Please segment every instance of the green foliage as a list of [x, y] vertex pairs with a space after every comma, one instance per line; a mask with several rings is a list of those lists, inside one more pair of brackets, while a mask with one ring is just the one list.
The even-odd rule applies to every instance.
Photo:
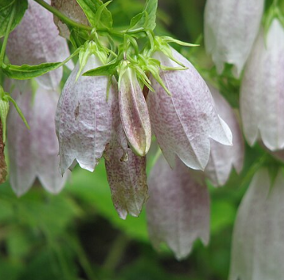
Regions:
[[28, 7], [28, 3], [27, 0], [1, 0], [0, 3], [0, 38], [4, 36], [12, 13], [12, 11], [15, 7], [15, 14], [11, 27], [11, 31], [19, 24], [25, 12]]

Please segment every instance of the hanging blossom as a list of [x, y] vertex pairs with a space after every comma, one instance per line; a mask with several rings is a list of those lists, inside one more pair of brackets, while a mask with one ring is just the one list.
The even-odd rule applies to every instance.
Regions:
[[[205, 82], [190, 62], [175, 50], [171, 49], [173, 58], [185, 66], [186, 70], [161, 71], [160, 76], [166, 86], [172, 95], [169, 96], [162, 85], [153, 78], [151, 78], [152, 86], [155, 92], [149, 92], [147, 99], [152, 128], [163, 153], [169, 164], [174, 167], [176, 155], [189, 167], [195, 169], [204, 170], [209, 160], [210, 148], [210, 138], [224, 145], [232, 145], [232, 135], [230, 129], [217, 113], [215, 108], [213, 99]], [[161, 51], [154, 53], [153, 57], [159, 61], [164, 66], [173, 68], [180, 66]]]
[[284, 30], [282, 25], [278, 19], [274, 19], [271, 24], [266, 35], [263, 30], [261, 30], [247, 64], [244, 75], [241, 87], [240, 106], [245, 136], [249, 144], [253, 145], [257, 140], [261, 140], [267, 148], [273, 151], [284, 149], [284, 119], [282, 114], [284, 103], [284, 81], [281, 74], [284, 70]]
[[149, 199], [146, 205], [148, 228], [150, 237], [155, 248], [159, 249], [161, 243], [164, 242], [170, 247], [178, 260], [186, 258], [189, 254], [192, 248], [194, 241], [200, 238], [205, 245], [209, 243], [210, 220], [210, 199], [204, 179], [199, 172], [188, 169], [181, 161], [177, 159], [176, 166], [172, 170], [162, 155], [153, 168], [149, 180]]
[[13, 96], [18, 105], [21, 109], [26, 119], [30, 126], [30, 130], [26, 127], [15, 108], [11, 108], [8, 115], [8, 129], [7, 134], [8, 138], [8, 149], [10, 169], [10, 182], [13, 189], [18, 196], [23, 195], [34, 183], [37, 177], [44, 188], [51, 193], [58, 193], [63, 187], [66, 181], [66, 175], [62, 178], [58, 168], [59, 164], [59, 158], [58, 156], [59, 148], [55, 130], [55, 112], [58, 99], [58, 94], [53, 90], [49, 90], [39, 86], [34, 95], [30, 83], [22, 86], [22, 90], [16, 89]]
[[234, 65], [234, 76], [239, 77], [245, 63], [250, 53], [259, 29], [264, 7], [264, 0], [229, 0], [207, 0], [205, 10], [204, 21], [204, 33], [205, 45], [207, 53], [211, 54], [213, 60], [217, 67], [218, 72], [221, 74], [224, 68], [224, 63], [229, 63]]
[[[69, 56], [69, 50], [65, 39], [59, 36], [57, 28], [53, 22], [53, 15], [33, 0], [28, 0], [29, 7], [21, 22], [14, 31], [12, 31], [9, 37], [7, 49], [6, 51], [11, 63], [16, 65], [29, 64], [31, 65], [49, 62], [57, 62], [62, 61]], [[59, 68], [51, 72], [37, 78], [37, 81], [43, 86], [49, 89], [57, 89], [61, 80], [63, 72], [62, 68]], [[72, 62], [67, 64], [72, 68]], [[49, 4], [50, 4], [50, 1], [45, 1]]]
[[279, 169], [277, 175], [272, 183], [268, 169], [262, 167], [255, 175], [244, 198], [241, 203], [238, 213], [234, 229], [233, 237], [230, 275], [229, 280], [278, 280], [283, 278], [284, 270], [282, 262], [283, 262], [284, 247], [283, 240], [284, 223], [283, 214], [284, 208], [283, 204], [284, 194], [284, 174], [282, 169]]
[[216, 89], [211, 86], [209, 86], [212, 95], [216, 106], [216, 110], [229, 126], [232, 132], [233, 138], [233, 146], [225, 146], [218, 143], [213, 140], [210, 141], [211, 145], [211, 148], [209, 161], [205, 169], [205, 173], [206, 175], [214, 186], [222, 186], [226, 183], [233, 168], [239, 173], [241, 172], [243, 166], [244, 158], [244, 143], [241, 130], [235, 114], [234, 112], [226, 100]]

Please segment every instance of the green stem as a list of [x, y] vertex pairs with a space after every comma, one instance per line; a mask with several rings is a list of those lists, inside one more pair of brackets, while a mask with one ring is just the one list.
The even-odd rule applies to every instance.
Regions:
[[2, 46], [0, 56], [0, 66], [2, 67], [3, 62], [4, 60], [5, 52], [8, 40], [8, 39], [10, 32], [12, 24], [14, 20], [15, 12], [15, 3], [12, 9], [11, 15], [9, 19], [8, 25], [6, 31]]
[[81, 29], [87, 30], [90, 31], [92, 30], [92, 27], [78, 23], [78, 22], [72, 20], [56, 9], [42, 0], [33, 0], [55, 15], [65, 23], [68, 25]]

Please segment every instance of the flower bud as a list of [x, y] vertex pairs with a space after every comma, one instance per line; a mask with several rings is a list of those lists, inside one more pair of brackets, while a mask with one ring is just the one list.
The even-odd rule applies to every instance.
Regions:
[[30, 131], [24, 124], [15, 108], [11, 107], [8, 117], [8, 146], [10, 169], [10, 182], [13, 189], [18, 196], [24, 194], [32, 185], [37, 177], [45, 189], [53, 193], [58, 193], [63, 187], [66, 180], [66, 175], [62, 178], [59, 171], [59, 159], [58, 155], [59, 149], [55, 131], [55, 122], [54, 118], [58, 96], [56, 92], [39, 87], [34, 97], [32, 93], [32, 89], [28, 86], [22, 93], [18, 92], [14, 92], [14, 98], [21, 109], [30, 126]]
[[259, 29], [264, 7], [264, 0], [228, 0], [207, 0], [205, 10], [204, 35], [206, 51], [213, 56], [212, 58], [217, 67], [218, 72], [221, 73], [224, 68], [224, 63], [229, 63], [234, 65], [234, 73], [236, 77], [239, 77], [245, 63], [249, 55]]
[[279, 150], [284, 148], [284, 120], [282, 110], [284, 106], [284, 81], [282, 74], [284, 67], [284, 29], [280, 22], [276, 19], [273, 20], [266, 36], [262, 30], [258, 37], [246, 66], [241, 87], [240, 106], [242, 119], [243, 123], [244, 133], [249, 144], [252, 145], [258, 140], [262, 140], [265, 146], [272, 151]]
[[[174, 58], [188, 68], [185, 70], [161, 71], [160, 76], [173, 96], [169, 96], [161, 85], [156, 80], [151, 79], [152, 85], [156, 92], [155, 93], [149, 92], [147, 99], [152, 128], [163, 153], [170, 165], [174, 167], [176, 154], [189, 168], [204, 170], [208, 162], [210, 151], [210, 138], [224, 145], [232, 145], [232, 135], [230, 130], [226, 123], [222, 120], [216, 112], [211, 94], [205, 82], [198, 73], [191, 63], [173, 49]], [[179, 65], [170, 59], [161, 52], [156, 52], [153, 57], [160, 61], [162, 65], [169, 67], [178, 67]]]
[[228, 179], [232, 169], [235, 168], [239, 174], [242, 170], [244, 158], [244, 143], [241, 130], [235, 114], [230, 106], [223, 96], [214, 88], [210, 86], [210, 90], [213, 97], [216, 108], [217, 111], [220, 115], [226, 122], [230, 128], [232, 132], [233, 138], [233, 146], [225, 146], [218, 143], [213, 140], [210, 141], [211, 147], [209, 162], [208, 163], [205, 170], [206, 175], [214, 186], [223, 186]]
[[[109, 96], [107, 98], [108, 77], [104, 76], [85, 76], [79, 75], [78, 80], [76, 79], [80, 66], [78, 63], [66, 82], [59, 100], [56, 115], [56, 127], [60, 150], [60, 166], [62, 175], [71, 165], [75, 159], [81, 167], [92, 172], [103, 154], [106, 144], [110, 142], [111, 138], [112, 124], [112, 115], [113, 93], [114, 89], [110, 88]], [[102, 63], [93, 55], [89, 57], [87, 64], [84, 67], [83, 73], [91, 69], [98, 67]]]
[[[29, 0], [29, 7], [24, 16], [21, 22], [14, 31], [12, 31], [9, 37], [7, 49], [7, 54], [11, 63], [16, 65], [29, 64], [31, 65], [49, 62], [59, 62], [64, 60], [70, 55], [66, 41], [58, 35], [58, 31], [54, 23], [52, 14], [33, 0]], [[60, 68], [37, 78], [37, 81], [43, 86], [49, 89], [56, 89], [61, 81], [63, 70]], [[50, 4], [50, 0], [46, 1]]]
[[122, 128], [122, 125], [119, 117], [118, 108], [114, 106], [113, 115], [114, 113], [113, 133], [111, 142], [107, 145], [106, 150], [104, 155], [108, 181], [111, 189], [113, 203], [119, 215], [122, 219], [126, 219], [127, 214], [137, 217], [140, 213], [145, 202], [148, 197], [148, 190], [146, 172], [146, 159], [147, 158], [135, 155], [131, 149], [129, 148], [126, 136]]
[[284, 177], [282, 168], [279, 170], [275, 179], [272, 184], [267, 168], [263, 168], [255, 174], [247, 192], [241, 203], [238, 212], [233, 235], [231, 264], [229, 280], [243, 280], [247, 279], [268, 280], [278, 280], [283, 278], [284, 270], [283, 263], [284, 247], [283, 242], [284, 220], [283, 213], [284, 209], [283, 205], [284, 195]]
[[135, 71], [132, 68], [128, 67], [124, 72], [120, 78], [119, 89], [119, 100], [120, 116], [123, 128], [129, 142], [135, 153], [141, 156], [145, 156], [150, 148], [151, 142], [151, 127], [147, 105], [144, 97], [143, 92], [138, 82]]
[[177, 259], [183, 259], [187, 257], [191, 250], [194, 241], [200, 238], [204, 244], [208, 244], [209, 240], [210, 200], [208, 192], [204, 180], [198, 178], [198, 172], [190, 170], [178, 159], [174, 169], [171, 168], [161, 155], [152, 171], [149, 180], [149, 199], [146, 206], [149, 234], [155, 248], [159, 249], [159, 245], [165, 241], [174, 253]]

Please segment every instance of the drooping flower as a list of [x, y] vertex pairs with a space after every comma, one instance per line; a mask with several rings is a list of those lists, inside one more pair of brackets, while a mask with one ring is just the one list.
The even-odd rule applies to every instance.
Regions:
[[151, 142], [151, 127], [147, 105], [146, 101], [143, 94], [142, 90], [137, 79], [135, 71], [132, 68], [128, 67], [120, 77], [119, 90], [119, 100], [120, 116], [122, 124], [124, 130], [128, 140], [131, 146], [136, 153], [141, 156], [145, 156], [150, 148]]
[[245, 69], [244, 76], [241, 87], [240, 107], [243, 124], [244, 133], [249, 144], [252, 145], [258, 140], [262, 140], [265, 146], [272, 151], [279, 150], [284, 148], [284, 120], [283, 116], [284, 98], [284, 80], [281, 73], [284, 71], [284, 29], [280, 22], [274, 18], [266, 36], [262, 30], [258, 37]]
[[[106, 76], [100, 76], [90, 77], [79, 75], [77, 82], [76, 79], [80, 67], [79, 62], [66, 82], [59, 100], [56, 115], [56, 127], [60, 149], [60, 165], [62, 174], [70, 167], [75, 159], [81, 167], [92, 172], [103, 154], [106, 144], [110, 142], [112, 133], [112, 117], [113, 95], [114, 89], [111, 87], [107, 97], [108, 79]], [[82, 72], [83, 73], [89, 70], [97, 67], [101, 65], [100, 60], [91, 54]]]
[[16, 90], [14, 93], [14, 97], [18, 105], [21, 109], [30, 126], [30, 131], [24, 124], [14, 107], [10, 109], [8, 117], [8, 148], [10, 168], [10, 182], [13, 189], [18, 196], [24, 194], [33, 184], [37, 177], [45, 189], [53, 193], [58, 193], [63, 187], [66, 180], [66, 176], [62, 177], [59, 171], [59, 158], [58, 156], [59, 148], [55, 130], [55, 112], [58, 99], [58, 94], [54, 91], [39, 87], [34, 97], [29, 83], [22, 91]]
[[[51, 5], [53, 6], [62, 13], [72, 20], [82, 24], [88, 25], [88, 21], [83, 11], [76, 0], [51, 0]], [[66, 24], [56, 17], [54, 17], [54, 21], [60, 32], [60, 35], [67, 39], [69, 39], [70, 35], [70, 32]]]
[[284, 221], [283, 214], [284, 208], [283, 204], [284, 196], [284, 174], [282, 169], [279, 170], [273, 184], [271, 183], [271, 179], [267, 169], [263, 168], [256, 173], [242, 202], [240, 206], [235, 224], [233, 236], [232, 251], [230, 274], [229, 280], [278, 280], [283, 278], [284, 271], [283, 264], [284, 246], [283, 241]]
[[190, 252], [194, 241], [200, 238], [205, 245], [209, 242], [210, 198], [204, 180], [198, 176], [197, 171], [191, 171], [178, 159], [174, 169], [172, 169], [161, 155], [154, 167], [150, 175], [149, 182], [149, 199], [146, 206], [149, 234], [154, 246], [158, 249], [161, 242], [165, 242], [173, 251], [177, 259], [184, 259]]
[[236, 77], [239, 77], [252, 48], [255, 39], [258, 33], [263, 12], [265, 0], [232, 0], [228, 1], [224, 0], [207, 0], [205, 10], [204, 35], [206, 51], [213, 56], [212, 58], [217, 67], [218, 72], [221, 73], [224, 68], [224, 63], [229, 63], [235, 65], [234, 73]]
[[[14, 31], [12, 31], [9, 37], [7, 50], [6, 51], [11, 63], [16, 65], [29, 64], [31, 65], [49, 62], [61, 62], [69, 56], [69, 51], [65, 39], [59, 36], [57, 28], [54, 23], [52, 14], [33, 0], [28, 0], [29, 6], [21, 22]], [[56, 89], [61, 81], [63, 70], [60, 68], [37, 78], [37, 81], [43, 86], [49, 89]], [[50, 4], [50, 0], [46, 1]]]
[[[205, 82], [190, 62], [174, 50], [172, 50], [174, 58], [188, 68], [187, 70], [161, 71], [160, 75], [166, 86], [173, 95], [169, 96], [161, 85], [156, 80], [151, 79], [155, 93], [149, 92], [147, 99], [152, 128], [163, 153], [170, 165], [174, 167], [176, 154], [189, 168], [205, 170], [204, 169], [208, 162], [210, 151], [210, 138], [224, 145], [232, 145], [232, 135], [230, 130], [226, 123], [220, 118], [215, 109], [213, 99]], [[153, 57], [160, 61], [162, 65], [169, 67], [176, 67], [180, 66], [161, 52], [156, 52]]]
[[115, 106], [113, 110], [113, 121], [112, 140], [107, 146], [104, 155], [108, 181], [111, 189], [113, 203], [119, 215], [122, 219], [126, 218], [127, 214], [137, 217], [140, 213], [145, 202], [148, 197], [148, 191], [146, 171], [146, 158], [134, 154], [132, 150], [128, 146], [128, 142], [125, 134], [123, 130], [121, 121], [119, 117], [118, 106]]
[[205, 169], [205, 173], [206, 175], [214, 186], [221, 186], [225, 184], [228, 179], [232, 169], [234, 167], [239, 174], [242, 170], [244, 158], [244, 143], [241, 131], [236, 116], [234, 112], [228, 103], [222, 95], [213, 87], [209, 86], [212, 95], [216, 106], [216, 110], [229, 126], [232, 132], [233, 138], [233, 146], [225, 146], [218, 143], [213, 140], [210, 141], [211, 145], [211, 148], [209, 161]]

